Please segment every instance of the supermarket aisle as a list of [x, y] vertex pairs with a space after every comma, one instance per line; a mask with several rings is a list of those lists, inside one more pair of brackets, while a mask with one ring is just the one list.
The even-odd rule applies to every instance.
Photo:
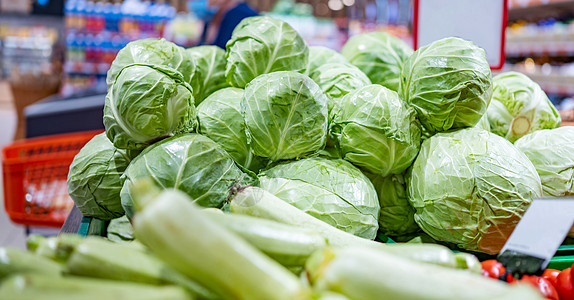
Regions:
[[[9, 219], [4, 210], [4, 202], [3, 185], [0, 183], [0, 246], [11, 246], [21, 248], [25, 248], [25, 231], [23, 227], [14, 225]], [[16, 125], [16, 117], [15, 112], [10, 102], [4, 99], [0, 99], [0, 147], [2, 147], [7, 144], [11, 143]], [[6, 93], [1, 93], [0, 98], [6, 95]], [[0, 181], [2, 177], [2, 172], [0, 172]]]

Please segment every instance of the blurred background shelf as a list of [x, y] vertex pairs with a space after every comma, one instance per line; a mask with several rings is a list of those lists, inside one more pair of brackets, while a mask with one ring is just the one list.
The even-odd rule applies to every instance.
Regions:
[[562, 124], [562, 126], [574, 126], [574, 109], [569, 109], [571, 110], [564, 110], [560, 112], [561, 117], [563, 121]]
[[521, 20], [533, 20], [541, 18], [548, 18], [567, 13], [574, 13], [574, 0], [530, 0], [532, 1], [524, 0], [509, 0], [508, 21], [511, 22]]
[[574, 76], [553, 75], [535, 74], [528, 74], [532, 79], [540, 84], [543, 89], [552, 94], [557, 94], [565, 96], [574, 95]]
[[525, 73], [542, 87], [559, 110], [569, 110], [574, 108], [574, 0], [509, 0], [508, 25], [506, 33], [506, 63], [502, 71], [517, 71]]
[[542, 33], [528, 34], [509, 34], [506, 41], [506, 53], [507, 57], [529, 57], [533, 56], [566, 57], [574, 56], [574, 32], [562, 32], [556, 33], [554, 32], [548, 33], [540, 32]]

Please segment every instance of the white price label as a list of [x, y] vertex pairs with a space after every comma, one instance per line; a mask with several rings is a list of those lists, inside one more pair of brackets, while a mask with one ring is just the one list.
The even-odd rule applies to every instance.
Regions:
[[487, 59], [492, 69], [500, 69], [504, 64], [504, 44], [507, 15], [507, 0], [414, 0], [413, 36], [415, 48], [423, 46], [443, 38], [453, 36], [472, 41], [477, 45], [485, 50]]
[[507, 241], [500, 253], [504, 253], [507, 250], [511, 250], [532, 256], [540, 258], [545, 260], [543, 267], [546, 266], [566, 237], [570, 229], [574, 223], [574, 197], [566, 197], [562, 198], [547, 198], [537, 199], [533, 201]]

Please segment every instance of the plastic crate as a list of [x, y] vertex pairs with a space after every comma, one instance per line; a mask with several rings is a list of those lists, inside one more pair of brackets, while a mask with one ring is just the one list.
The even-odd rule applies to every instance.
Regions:
[[94, 218], [88, 217], [83, 217], [79, 225], [78, 229], [77, 234], [81, 236], [88, 236], [92, 235], [99, 236], [107, 236], [107, 228], [110, 222], [111, 221], [105, 221]]
[[5, 210], [10, 218], [14, 223], [32, 226], [38, 226], [61, 227], [73, 206], [73, 202], [68, 193], [66, 183], [69, 167], [75, 156], [88, 141], [103, 130], [54, 135], [18, 141], [3, 148], [2, 153], [2, 162]]
[[571, 267], [574, 263], [574, 245], [562, 245], [557, 251], [555, 255], [551, 260], [547, 268], [562, 270]]

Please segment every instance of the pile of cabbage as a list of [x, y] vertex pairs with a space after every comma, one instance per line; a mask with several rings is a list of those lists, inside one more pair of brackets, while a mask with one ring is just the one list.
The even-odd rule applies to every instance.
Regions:
[[508, 72], [493, 78], [483, 50], [470, 42], [455, 37], [438, 40], [415, 51], [398, 38], [379, 32], [353, 36], [339, 52], [323, 47], [310, 47], [293, 28], [283, 21], [264, 16], [245, 19], [237, 26], [225, 50], [212, 46], [201, 46], [185, 49], [163, 39], [145, 39], [132, 42], [119, 52], [108, 73], [104, 117], [105, 133], [98, 135], [81, 150], [70, 167], [67, 186], [76, 205], [85, 216], [106, 220], [133, 216], [134, 208], [130, 193], [131, 182], [147, 176], [160, 187], [180, 189], [202, 206], [226, 209], [228, 196], [238, 184], [259, 186], [305, 212], [338, 228], [367, 239], [385, 236], [400, 237], [423, 232], [438, 242], [468, 250], [490, 253], [498, 252], [533, 199], [545, 195], [560, 196], [573, 194], [574, 153], [572, 128], [559, 128], [561, 118], [540, 87], [523, 74]]

